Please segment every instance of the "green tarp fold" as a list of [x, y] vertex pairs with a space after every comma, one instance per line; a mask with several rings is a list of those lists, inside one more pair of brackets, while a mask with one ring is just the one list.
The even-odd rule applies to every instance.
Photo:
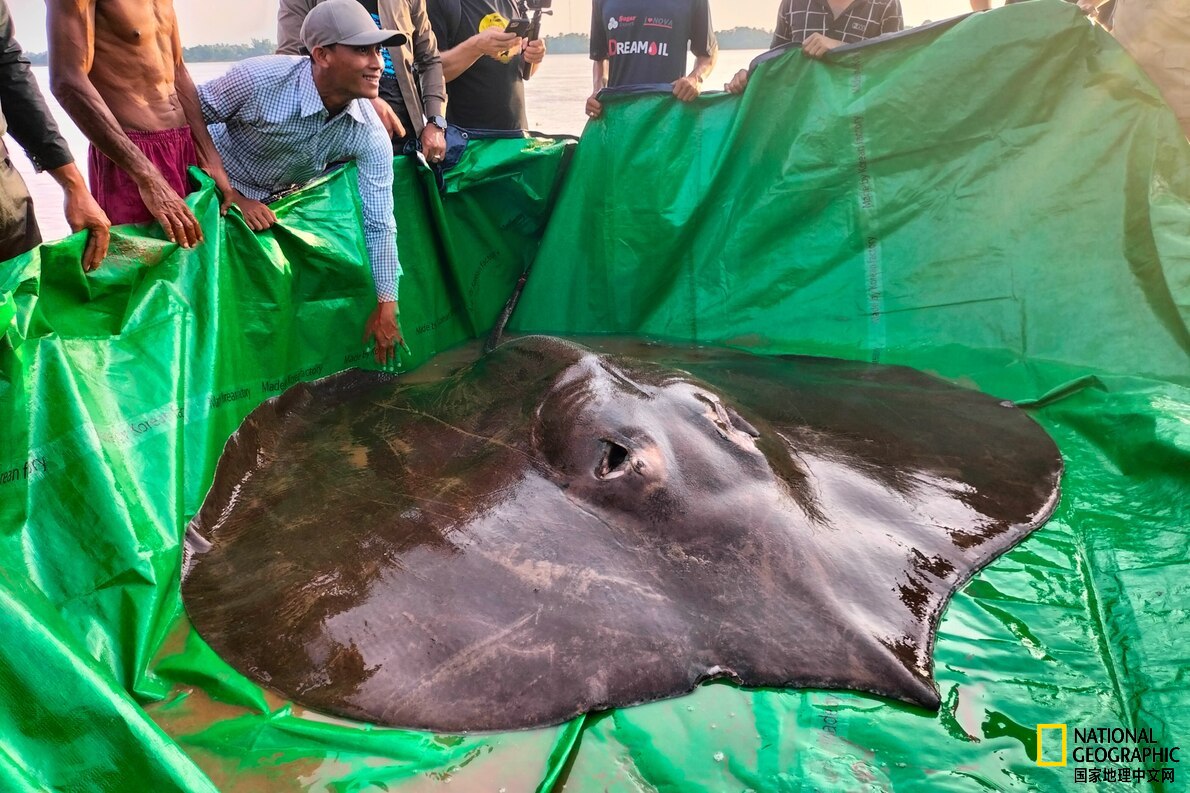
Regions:
[[[612, 97], [578, 144], [544, 139], [472, 141], [440, 193], [429, 170], [404, 157], [395, 161], [402, 320], [412, 366], [491, 327], [525, 266], [533, 266], [512, 323], [516, 332], [644, 334], [774, 353], [814, 354], [907, 364], [1026, 405], [1057, 441], [1066, 463], [1062, 502], [1050, 523], [963, 587], [944, 614], [933, 658], [943, 703], [938, 715], [866, 695], [821, 691], [746, 691], [718, 682], [683, 698], [586, 717], [556, 728], [504, 735], [440, 736], [341, 722], [287, 703], [230, 669], [187, 626], [179, 597], [180, 537], [208, 489], [223, 443], [250, 409], [293, 383], [369, 363], [360, 336], [373, 299], [351, 167], [331, 174], [277, 206], [278, 228], [255, 235], [234, 215], [221, 219], [210, 182], [189, 198], [208, 241], [184, 252], [151, 227], [117, 229], [111, 256], [95, 274], [81, 274], [77, 235], [0, 266], [0, 790], [449, 790], [522, 791], [1079, 790], [1074, 766], [1038, 766], [1036, 725], [1149, 728], [1161, 747], [1188, 742], [1190, 640], [1180, 626], [1190, 605], [1190, 365], [1190, 148], [1153, 85], [1111, 39], [1062, 2], [1039, 0], [836, 53], [819, 63], [791, 49], [760, 64], [743, 98], [709, 95], [688, 106], [664, 96]], [[1180, 764], [1147, 764], [1136, 788], [1184, 790], [1190, 778]], [[1165, 767], [1176, 781], [1147, 781]]]

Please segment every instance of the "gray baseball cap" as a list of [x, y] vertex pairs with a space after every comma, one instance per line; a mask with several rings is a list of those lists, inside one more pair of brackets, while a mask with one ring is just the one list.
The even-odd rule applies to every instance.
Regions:
[[313, 8], [306, 16], [300, 31], [300, 37], [307, 51], [312, 52], [314, 48], [340, 44], [351, 46], [369, 46], [373, 45], [396, 46], [403, 45], [407, 40], [405, 34], [395, 30], [380, 29], [372, 17], [357, 0], [326, 0]]

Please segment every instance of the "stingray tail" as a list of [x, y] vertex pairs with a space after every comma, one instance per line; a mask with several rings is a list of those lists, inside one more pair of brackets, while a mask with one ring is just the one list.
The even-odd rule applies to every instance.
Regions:
[[518, 302], [527, 281], [528, 268], [520, 276], [514, 289], [494, 325], [484, 347], [484, 353], [489, 353], [499, 345], [505, 329]]

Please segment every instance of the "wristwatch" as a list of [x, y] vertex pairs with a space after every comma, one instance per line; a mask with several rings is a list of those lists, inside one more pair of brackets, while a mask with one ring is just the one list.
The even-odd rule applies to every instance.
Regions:
[[442, 131], [446, 131], [448, 125], [446, 120], [443, 116], [437, 115], [428, 117], [428, 122], [442, 130]]

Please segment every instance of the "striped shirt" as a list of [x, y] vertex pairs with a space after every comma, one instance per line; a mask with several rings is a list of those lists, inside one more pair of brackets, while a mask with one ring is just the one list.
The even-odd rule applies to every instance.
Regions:
[[332, 119], [314, 84], [310, 58], [306, 57], [275, 55], [247, 59], [233, 66], [225, 75], [197, 87], [202, 110], [233, 187], [250, 199], [264, 200], [276, 192], [305, 183], [319, 175], [333, 162], [356, 160], [366, 243], [378, 300], [396, 301], [401, 270], [397, 255], [393, 200], [392, 143], [369, 101], [356, 99]]
[[854, 43], [904, 29], [900, 0], [856, 0], [836, 17], [826, 0], [783, 0], [779, 9], [776, 28], [771, 46], [775, 48], [787, 44], [800, 44], [812, 34], [819, 33], [844, 43]]

